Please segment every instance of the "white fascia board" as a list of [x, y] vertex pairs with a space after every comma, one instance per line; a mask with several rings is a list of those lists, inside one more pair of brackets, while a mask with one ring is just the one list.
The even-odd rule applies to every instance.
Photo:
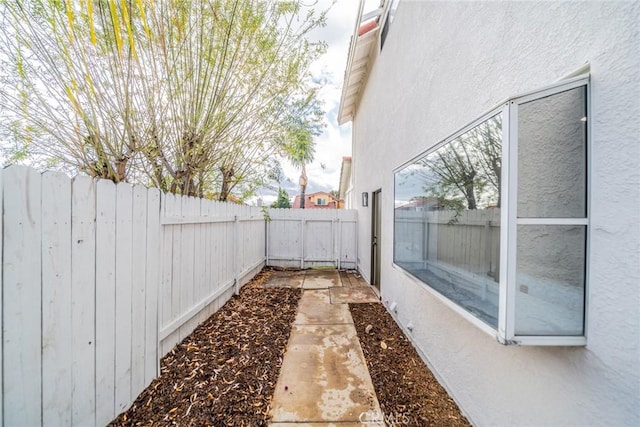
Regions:
[[364, 0], [361, 0], [358, 16], [351, 41], [347, 62], [338, 114], [338, 124], [342, 125], [352, 119], [355, 111], [355, 106], [366, 80], [366, 73], [369, 68], [370, 57], [371, 51], [377, 40], [380, 27], [379, 25], [360, 36], [358, 34], [362, 22], [373, 19], [378, 19], [384, 8], [379, 8], [373, 11], [363, 15]]

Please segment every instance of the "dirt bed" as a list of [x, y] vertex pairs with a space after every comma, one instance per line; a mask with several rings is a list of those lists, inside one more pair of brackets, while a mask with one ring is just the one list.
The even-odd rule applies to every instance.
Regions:
[[352, 315], [373, 383], [387, 425], [436, 426], [466, 426], [470, 425], [457, 406], [420, 358], [415, 349], [382, 305], [378, 303], [368, 303], [366, 304], [349, 304]]
[[161, 376], [139, 395], [129, 410], [119, 415], [110, 425], [121, 426], [179, 425], [184, 426], [258, 426], [267, 425], [270, 404], [295, 315], [301, 293], [300, 289], [274, 288], [261, 288], [262, 283], [269, 277], [269, 271], [263, 271], [250, 283], [244, 286], [239, 296], [234, 297], [161, 360]]

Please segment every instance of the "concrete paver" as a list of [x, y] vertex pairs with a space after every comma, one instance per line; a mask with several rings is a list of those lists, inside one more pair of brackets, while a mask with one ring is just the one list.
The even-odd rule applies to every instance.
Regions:
[[268, 287], [281, 287], [298, 288], [302, 287], [304, 281], [305, 275], [305, 271], [288, 271], [277, 271], [273, 272], [269, 278], [263, 286]]
[[350, 271], [340, 270], [339, 273], [343, 286], [369, 286], [367, 282], [363, 279], [361, 275], [354, 271]]
[[[295, 422], [291, 423], [287, 422], [281, 423], [271, 423], [270, 426], [273, 427], [364, 427], [365, 425], [360, 422], [350, 422], [328, 423], [324, 422], [316, 423], [315, 422], [309, 423], [299, 423]], [[375, 426], [379, 425], [384, 426], [384, 424], [374, 424], [366, 423], [367, 426]]]
[[272, 403], [272, 421], [277, 422], [320, 422], [324, 421], [343, 422], [348, 421], [357, 422], [363, 412], [379, 410], [379, 406], [357, 336], [353, 325], [294, 325]]
[[303, 289], [329, 289], [327, 288], [342, 286], [339, 274], [337, 270], [310, 270], [306, 272], [304, 281], [303, 285]]
[[300, 325], [323, 324], [354, 324], [349, 310], [347, 304], [330, 304], [330, 291], [338, 288], [333, 288], [330, 290], [305, 290], [301, 299], [298, 305], [298, 312], [294, 324]]
[[311, 423], [299, 423], [295, 422], [291, 423], [287, 422], [281, 423], [271, 423], [270, 426], [273, 427], [363, 427], [363, 423], [359, 422], [350, 422], [342, 423], [344, 422], [334, 423], [328, 423], [324, 422], [316, 423], [315, 422]]
[[329, 289], [331, 302], [333, 304], [360, 303], [379, 302], [379, 299], [373, 290], [368, 286], [355, 286], [351, 287], [345, 287], [333, 288]]

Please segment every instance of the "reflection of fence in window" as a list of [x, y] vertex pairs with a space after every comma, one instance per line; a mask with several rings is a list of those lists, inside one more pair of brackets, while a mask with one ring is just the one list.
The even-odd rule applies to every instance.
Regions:
[[396, 263], [411, 264], [413, 268], [426, 268], [428, 263], [444, 263], [474, 274], [491, 277], [495, 281], [499, 281], [500, 209], [488, 209], [486, 210], [465, 211], [458, 214], [458, 220], [451, 224], [451, 218], [457, 213], [453, 211], [441, 211], [423, 212], [396, 210]]
[[428, 285], [490, 325], [497, 327], [497, 312], [499, 288], [501, 177], [502, 131], [502, 115], [496, 114], [449, 140], [396, 173], [395, 178], [396, 201], [394, 261]]
[[458, 212], [449, 210], [441, 211], [408, 211], [397, 209], [395, 219], [396, 247], [395, 262], [455, 302], [469, 310], [488, 323], [495, 326], [497, 322], [497, 304], [499, 289], [500, 229], [500, 209], [479, 210]]

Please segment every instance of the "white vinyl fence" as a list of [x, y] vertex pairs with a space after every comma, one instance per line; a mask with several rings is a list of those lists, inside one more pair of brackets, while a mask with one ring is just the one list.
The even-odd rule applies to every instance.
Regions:
[[129, 406], [137, 396], [158, 374], [159, 359], [227, 300], [263, 266], [265, 254], [265, 224], [261, 209], [192, 198], [161, 194], [159, 190], [79, 176], [73, 179], [56, 172], [41, 173], [23, 166], [12, 166], [0, 171], [0, 252], [2, 256], [0, 267], [2, 338], [0, 342], [0, 362], [3, 374], [0, 378], [0, 425], [70, 425], [81, 426], [104, 425]]
[[269, 215], [270, 219], [267, 223], [266, 261], [269, 266], [296, 268], [306, 268], [322, 266], [331, 266], [344, 269], [355, 269], [357, 264], [357, 210], [316, 209], [269, 209]]

